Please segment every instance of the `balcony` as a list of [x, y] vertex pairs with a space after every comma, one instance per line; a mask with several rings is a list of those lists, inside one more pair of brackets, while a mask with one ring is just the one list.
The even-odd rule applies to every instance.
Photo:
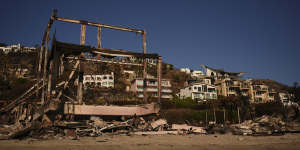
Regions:
[[170, 89], [162, 89], [161, 92], [168, 93], [172, 93], [172, 90]]
[[168, 99], [172, 98], [172, 95], [162, 95], [161, 98], [165, 98]]
[[157, 92], [159, 90], [156, 88], [147, 88], [147, 92]]

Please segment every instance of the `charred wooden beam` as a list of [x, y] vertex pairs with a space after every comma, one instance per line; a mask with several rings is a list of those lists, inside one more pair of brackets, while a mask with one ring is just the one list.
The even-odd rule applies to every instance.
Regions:
[[56, 8], [53, 12], [53, 13], [49, 20], [48, 24], [46, 28], [43, 36], [42, 43], [41, 45], [43, 46], [46, 41], [47, 35], [48, 34], [49, 34], [51, 27], [56, 17], [57, 12]]
[[101, 27], [98, 27], [97, 34], [97, 48], [101, 48]]
[[143, 33], [145, 31], [136, 29], [122, 27], [118, 26], [109, 25], [105, 24], [103, 24], [92, 22], [81, 20], [71, 19], [59, 17], [55, 17], [56, 20], [66, 22], [72, 23], [81, 24], [92, 26], [101, 27], [112, 29], [124, 31], [133, 32], [139, 33]]
[[64, 85], [62, 90], [59, 92], [56, 98], [57, 99], [59, 99], [61, 97], [63, 90], [65, 90], [67, 87], [74, 74], [77, 69], [79, 65], [79, 60], [77, 61], [76, 62], [68, 78], [64, 83], [63, 85]]
[[[77, 99], [79, 104], [83, 104], [83, 99], [82, 101], [83, 95], [83, 72], [82, 63], [79, 59], [80, 64], [79, 62], [79, 71], [78, 82], [77, 95]], [[83, 24], [81, 26], [81, 32], [80, 45], [85, 45], [86, 39], [86, 26], [87, 25]], [[81, 52], [80, 56], [81, 58], [84, 57], [84, 52]]]
[[49, 32], [47, 32], [46, 37], [46, 45], [44, 57], [44, 61], [43, 72], [43, 85], [42, 96], [41, 103], [44, 104], [45, 98], [45, 93], [46, 91], [44, 87], [45, 87], [46, 82], [47, 68], [48, 57], [48, 53], [49, 39], [50, 41], [49, 36]]
[[51, 93], [52, 89], [51, 91], [52, 87], [52, 82], [51, 84], [52, 80], [53, 65], [53, 61], [50, 61], [49, 71], [48, 80], [47, 96], [47, 99], [50, 99]]

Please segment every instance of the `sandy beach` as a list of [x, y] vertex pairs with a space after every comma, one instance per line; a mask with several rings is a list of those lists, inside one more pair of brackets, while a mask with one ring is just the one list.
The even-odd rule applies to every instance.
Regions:
[[135, 150], [174, 149], [187, 149], [191, 150], [195, 149], [210, 150], [235, 150], [250, 150], [254, 149], [259, 150], [263, 149], [274, 150], [280, 150], [284, 149], [295, 150], [300, 150], [300, 134], [287, 134], [283, 136], [237, 136], [229, 134], [224, 135], [216, 134], [212, 135], [187, 135], [183, 136], [179, 135], [163, 135], [141, 136], [136, 135], [132, 136], [122, 135], [105, 135], [98, 137], [83, 137], [78, 140], [65, 139], [59, 138], [55, 139], [41, 140], [33, 139], [29, 138], [24, 140], [4, 140], [0, 141], [0, 150], [27, 150], [32, 149], [55, 150], [97, 150], [101, 149], [118, 150]]

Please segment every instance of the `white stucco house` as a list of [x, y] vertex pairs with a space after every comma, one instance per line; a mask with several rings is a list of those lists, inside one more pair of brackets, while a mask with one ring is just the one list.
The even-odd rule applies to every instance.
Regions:
[[111, 74], [97, 75], [83, 75], [83, 84], [85, 88], [88, 87], [112, 87], [113, 89], [114, 85], [114, 74], [112, 71]]
[[180, 90], [179, 96], [181, 99], [185, 98], [190, 97], [195, 100], [205, 101], [208, 100], [213, 99], [217, 99], [217, 94], [216, 87], [214, 85], [210, 85], [205, 83], [194, 83], [190, 85], [181, 89]]

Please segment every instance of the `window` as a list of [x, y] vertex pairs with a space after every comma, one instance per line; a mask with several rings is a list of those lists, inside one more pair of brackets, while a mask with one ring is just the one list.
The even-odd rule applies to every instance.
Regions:
[[255, 98], [255, 102], [262, 102], [262, 98]]
[[167, 81], [162, 81], [162, 85], [168, 85], [169, 82]]
[[104, 76], [103, 79], [107, 79], [107, 76]]
[[207, 85], [203, 85], [203, 91], [206, 92], [207, 92]]
[[109, 82], [109, 85], [113, 85], [113, 82]]
[[189, 86], [189, 90], [192, 90], [191, 86], [190, 88]]
[[216, 94], [212, 94], [213, 99], [217, 99], [217, 95]]
[[97, 80], [101, 80], [101, 77], [97, 77]]
[[171, 95], [167, 94], [162, 94], [162, 97], [169, 97]]
[[143, 85], [143, 81], [141, 80], [137, 80], [136, 83], [137, 81], [137, 85]]
[[200, 94], [198, 93], [194, 93], [194, 98], [200, 98]]
[[150, 86], [151, 85], [155, 85], [156, 82], [154, 81], [149, 81]]
[[110, 77], [108, 78], [112, 80], [114, 78], [112, 76], [108, 76]]
[[198, 87], [194, 86], [194, 90], [198, 89], [196, 88]]
[[208, 92], [215, 92], [215, 88], [208, 88]]
[[84, 79], [89, 80], [90, 80], [90, 77], [87, 77]]
[[205, 96], [207, 99], [211, 99], [210, 94], [208, 93], [206, 93]]
[[209, 80], [206, 80], [206, 83], [209, 84], [210, 83]]
[[201, 87], [198, 87], [198, 91], [201, 92]]
[[103, 82], [103, 85], [106, 86], [107, 84], [107, 82]]

